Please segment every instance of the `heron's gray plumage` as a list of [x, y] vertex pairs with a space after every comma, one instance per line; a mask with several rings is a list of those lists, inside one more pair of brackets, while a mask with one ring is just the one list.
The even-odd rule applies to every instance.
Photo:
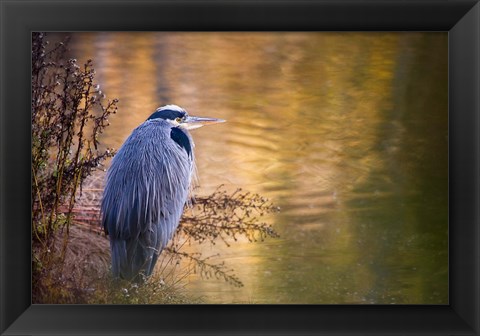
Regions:
[[[131, 279], [140, 273], [150, 275], [160, 252], [172, 237], [178, 225], [188, 195], [194, 169], [193, 150], [190, 155], [170, 137], [172, 124], [162, 119], [152, 119], [146, 121], [134, 130], [116, 154], [109, 169], [102, 202], [103, 224], [106, 232], [110, 235], [112, 259], [112, 269], [114, 276]], [[185, 131], [188, 138], [193, 145], [190, 135]]]
[[171, 238], [178, 226], [195, 175], [194, 143], [187, 129], [194, 129], [206, 124], [224, 122], [224, 120], [189, 116], [185, 110], [175, 105], [167, 105], [157, 109], [149, 118], [132, 132], [113, 159], [108, 172], [101, 207], [103, 228], [110, 237], [113, 276], [135, 281], [140, 274], [148, 276], [152, 273], [158, 256]]

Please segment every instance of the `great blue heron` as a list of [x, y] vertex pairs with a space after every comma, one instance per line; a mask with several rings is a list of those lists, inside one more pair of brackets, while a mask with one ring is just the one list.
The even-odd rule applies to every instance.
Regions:
[[224, 120], [189, 116], [186, 110], [175, 105], [167, 105], [157, 109], [149, 118], [134, 130], [115, 155], [109, 168], [101, 206], [102, 222], [105, 231], [110, 237], [113, 276], [131, 280], [137, 279], [142, 273], [145, 277], [151, 275], [159, 255], [173, 235], [177, 227], [190, 191], [195, 169], [194, 144], [188, 129], [194, 129], [209, 124], [224, 122]]

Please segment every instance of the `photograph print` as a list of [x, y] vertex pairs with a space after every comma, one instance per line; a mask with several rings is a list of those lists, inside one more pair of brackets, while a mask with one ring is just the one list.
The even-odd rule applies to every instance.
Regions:
[[448, 32], [32, 32], [32, 303], [37, 304], [399, 304], [449, 305], [448, 256]]

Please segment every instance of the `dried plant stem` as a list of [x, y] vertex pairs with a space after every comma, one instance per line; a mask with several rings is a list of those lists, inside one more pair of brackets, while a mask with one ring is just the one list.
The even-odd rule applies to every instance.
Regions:
[[[88, 60], [81, 69], [75, 59], [68, 59], [66, 44], [62, 41], [51, 48], [43, 33], [32, 33], [32, 42], [32, 195], [33, 268], [34, 285], [45, 286], [56, 281], [54, 277], [62, 277], [61, 273], [68, 248], [71, 224], [73, 219], [72, 211], [77, 199], [77, 191], [81, 186], [86, 177], [90, 175], [101, 165], [104, 160], [114, 155], [114, 151], [109, 149], [101, 150], [97, 148], [99, 136], [108, 125], [108, 118], [112, 113], [116, 113], [118, 100], [105, 101], [105, 97], [94, 85], [94, 71], [92, 61]], [[42, 292], [42, 288], [32, 288], [39, 291], [34, 296]], [[91, 149], [93, 143], [95, 150]]]

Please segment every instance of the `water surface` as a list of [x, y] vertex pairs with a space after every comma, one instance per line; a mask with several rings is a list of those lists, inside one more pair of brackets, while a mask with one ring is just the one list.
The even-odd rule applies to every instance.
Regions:
[[239, 289], [222, 281], [188, 278], [185, 290], [212, 303], [303, 303], [448, 304], [448, 228], [447, 33], [74, 33], [71, 45], [73, 54], [80, 62], [92, 57], [97, 73], [97, 81], [109, 98], [120, 98], [119, 109], [102, 139], [107, 146], [118, 148], [128, 135], [159, 106], [170, 103], [182, 106], [192, 114], [227, 119], [228, 123], [194, 130], [201, 188], [197, 193], [208, 195], [222, 183], [231, 192], [239, 187], [265, 196], [281, 208], [281, 212], [268, 218], [281, 237], [260, 243], [239, 242], [227, 247], [221, 244], [189, 247], [208, 255], [221, 254], [211, 260], [226, 262], [245, 284]]

